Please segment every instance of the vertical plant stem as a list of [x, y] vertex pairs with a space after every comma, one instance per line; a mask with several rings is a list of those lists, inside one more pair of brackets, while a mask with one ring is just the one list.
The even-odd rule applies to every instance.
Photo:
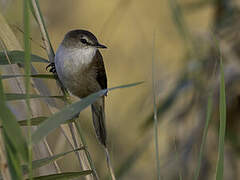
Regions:
[[[79, 148], [79, 144], [77, 140], [77, 137], [76, 132], [74, 128], [74, 123], [71, 122], [69, 123], [68, 124], [72, 138], [73, 142], [73, 149]], [[80, 152], [76, 152], [76, 156], [77, 156], [80, 167], [82, 170], [86, 170], [87, 168], [84, 161], [86, 159], [83, 157], [81, 157]], [[71, 104], [71, 100], [66, 97], [65, 100], [65, 104], [68, 105], [66, 104]], [[86, 179], [89, 179], [90, 176], [85, 176]], [[77, 119], [76, 117], [75, 122]], [[86, 153], [85, 154], [87, 157]]]
[[220, 101], [219, 105], [220, 117], [220, 121], [219, 138], [218, 153], [218, 157], [216, 173], [216, 180], [221, 180], [223, 179], [224, 169], [224, 143], [225, 139], [226, 121], [226, 101], [225, 88], [224, 73], [223, 66], [222, 57], [220, 54], [220, 97], [219, 95]]
[[[176, 141], [176, 137], [175, 136], [174, 144], [176, 155], [176, 162], [178, 163], [180, 161], [179, 154], [177, 147]], [[180, 180], [184, 179], [182, 177], [182, 173], [181, 170], [182, 172], [181, 167], [179, 167], [179, 173], [178, 171], [179, 180]]]
[[[68, 124], [72, 137], [74, 148], [75, 149], [79, 148], [79, 147], [76, 137], [73, 125], [73, 123], [72, 122], [68, 123]], [[81, 169], [84, 170], [83, 167], [83, 163], [82, 165], [83, 162], [81, 160], [80, 155], [78, 151], [75, 152], [78, 159], [79, 163]]]
[[23, 21], [24, 23], [24, 49], [25, 57], [24, 55], [25, 63], [25, 76], [26, 74], [25, 82], [26, 92], [27, 98], [26, 96], [27, 112], [27, 116], [28, 134], [28, 156], [29, 162], [28, 160], [29, 179], [33, 179], [32, 168], [32, 151], [31, 126], [31, 122], [30, 120], [31, 116], [30, 103], [29, 99], [30, 83], [30, 78], [31, 70], [30, 72], [31, 64], [31, 53], [30, 34], [30, 27], [29, 8], [29, 0], [24, 0], [24, 8], [23, 10], [24, 14], [23, 18], [24, 17]]
[[85, 154], [88, 160], [90, 166], [93, 172], [93, 175], [95, 180], [99, 180], [99, 178], [95, 167], [91, 158], [90, 154], [87, 149], [87, 145], [84, 137], [83, 136], [81, 128], [79, 121], [75, 121], [75, 125], [77, 129], [80, 139], [82, 143], [85, 148], [84, 147]]
[[37, 22], [39, 25], [42, 36], [42, 39], [47, 52], [47, 54], [49, 58], [50, 62], [54, 62], [54, 57], [55, 55], [49, 39], [48, 33], [47, 33], [43, 19], [43, 18], [40, 11], [39, 6], [38, 0], [31, 0], [32, 2], [32, 4], [34, 11], [35, 16], [37, 20]]
[[106, 155], [108, 168], [111, 176], [112, 180], [116, 180], [116, 179], [113, 168], [111, 162], [110, 155], [107, 147], [104, 147], [104, 148]]
[[9, 172], [9, 168], [6, 155], [6, 149], [4, 148], [4, 144], [2, 134], [2, 130], [0, 133], [0, 155], [1, 169], [0, 167], [1, 171], [1, 174], [3, 179], [11, 179], [10, 173]]
[[198, 180], [200, 172], [201, 165], [203, 156], [203, 154], [206, 142], [208, 132], [209, 124], [211, 119], [212, 111], [212, 107], [213, 101], [212, 94], [211, 92], [208, 98], [207, 109], [206, 121], [203, 133], [202, 141], [199, 154], [197, 167], [196, 169], [195, 176], [194, 180]]
[[157, 109], [156, 99], [155, 88], [155, 79], [154, 81], [155, 73], [155, 61], [154, 63], [155, 57], [155, 33], [154, 31], [153, 40], [153, 44], [152, 61], [152, 86], [153, 100], [154, 116], [154, 134], [155, 144], [156, 160], [157, 174], [157, 178], [158, 180], [162, 179], [160, 177], [160, 168], [159, 153], [158, 136], [158, 126]]

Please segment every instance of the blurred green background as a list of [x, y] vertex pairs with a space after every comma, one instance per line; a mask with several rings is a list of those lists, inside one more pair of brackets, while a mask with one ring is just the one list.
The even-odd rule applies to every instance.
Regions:
[[[199, 179], [212, 179], [214, 175], [217, 156], [218, 132], [218, 65], [219, 55], [217, 51], [217, 45], [213, 39], [217, 39], [224, 58], [227, 94], [228, 116], [227, 132], [232, 135], [226, 138], [225, 165], [226, 170], [223, 179], [238, 179], [240, 170], [239, 161], [239, 144], [237, 136], [239, 120], [239, 80], [240, 75], [239, 56], [239, 31], [240, 25], [239, 20], [239, 1], [230, 0], [183, 0], [179, 1], [171, 0], [152, 0], [144, 1], [122, 0], [107, 0], [103, 1], [85, 0], [40, 0], [40, 5], [54, 50], [56, 50], [66, 32], [75, 29], [85, 29], [93, 32], [101, 43], [109, 48], [100, 52], [103, 54], [109, 87], [140, 81], [145, 81], [141, 86], [109, 92], [106, 102], [106, 110], [108, 138], [113, 164], [122, 179], [156, 179], [156, 161], [154, 145], [153, 125], [151, 116], [153, 112], [152, 83], [152, 56], [155, 63], [154, 67], [155, 71], [154, 77], [156, 85], [154, 90], [157, 94], [159, 129], [159, 141], [161, 172], [163, 179], [193, 179], [205, 120], [207, 98], [210, 91], [214, 93], [214, 103], [213, 120], [210, 127], [206, 149]], [[89, 108], [80, 115], [89, 150], [99, 173], [102, 178], [106, 176], [107, 171], [103, 152], [95, 137], [92, 125]], [[1, 12], [21, 42], [22, 34], [19, 29], [23, 29], [22, 20], [22, 0], [13, 0], [6, 3], [2, 2]], [[32, 18], [32, 53], [48, 58], [45, 52], [40, 46], [42, 42], [38, 26]], [[69, 148], [61, 135], [57, 131], [48, 136], [54, 153], [62, 152]], [[66, 171], [79, 169], [76, 158], [73, 154], [59, 161], [61, 167]], [[39, 72], [46, 73], [45, 67], [41, 65], [36, 65]], [[57, 95], [61, 91], [53, 87], [52, 94]], [[51, 87], [53, 79], [46, 82]], [[119, 167], [124, 167], [128, 170], [120, 171]], [[128, 160], [127, 166], [121, 165]]]

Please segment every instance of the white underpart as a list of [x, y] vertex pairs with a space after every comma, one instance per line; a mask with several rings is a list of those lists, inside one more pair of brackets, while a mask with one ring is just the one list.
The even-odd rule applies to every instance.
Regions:
[[56, 53], [55, 60], [55, 65], [57, 73], [61, 81], [65, 87], [71, 90], [71, 86], [75, 85], [74, 84], [74, 81], [79, 82], [80, 78], [82, 78], [75, 74], [79, 74], [80, 73], [82, 68], [90, 63], [95, 55], [97, 49], [93, 47], [81, 48], [67, 48], [62, 45], [60, 45]]

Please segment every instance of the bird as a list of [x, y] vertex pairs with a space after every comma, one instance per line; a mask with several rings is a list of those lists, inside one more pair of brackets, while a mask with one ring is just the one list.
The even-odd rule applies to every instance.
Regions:
[[[57, 50], [55, 56], [54, 63], [50, 63], [47, 68], [51, 67], [50, 72], [56, 73], [62, 85], [69, 91], [74, 95], [81, 99], [86, 97], [93, 93], [97, 92], [103, 89], [107, 89], [107, 78], [103, 58], [99, 50], [107, 48], [105, 45], [99, 43], [97, 39], [94, 34], [86, 30], [78, 29], [67, 32]], [[96, 135], [100, 143], [105, 147], [107, 146], [107, 134], [105, 122], [105, 95], [97, 100], [91, 105], [92, 117]]]

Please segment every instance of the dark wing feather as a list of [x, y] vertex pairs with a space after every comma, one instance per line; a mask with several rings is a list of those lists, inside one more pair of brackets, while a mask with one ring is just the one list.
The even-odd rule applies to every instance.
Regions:
[[96, 69], [96, 79], [97, 81], [100, 85], [102, 89], [106, 89], [107, 87], [107, 80], [106, 73], [103, 60], [101, 53], [100, 53], [98, 49], [97, 51], [93, 61], [94, 65], [94, 66]]
[[[99, 99], [91, 105], [92, 109], [92, 114], [93, 122], [96, 134], [98, 139], [103, 146], [106, 147], [107, 135], [105, 124], [105, 112], [104, 101], [104, 97], [102, 97]], [[92, 63], [93, 68], [96, 74], [96, 79], [102, 89], [106, 89], [107, 87], [107, 79], [104, 64], [102, 56], [99, 51], [98, 49]]]

